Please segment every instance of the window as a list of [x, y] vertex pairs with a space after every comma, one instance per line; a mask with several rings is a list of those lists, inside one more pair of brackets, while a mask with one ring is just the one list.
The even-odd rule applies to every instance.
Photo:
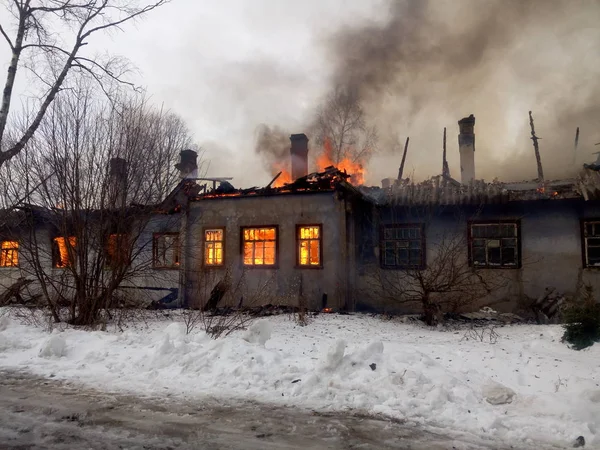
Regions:
[[276, 227], [262, 227], [258, 228], [242, 228], [243, 247], [243, 264], [246, 266], [274, 266], [276, 262], [276, 242], [277, 232]]
[[53, 266], [56, 268], [64, 268], [72, 266], [74, 264], [75, 260], [76, 237], [71, 236], [67, 238], [63, 237], [57, 237], [53, 239]]
[[320, 225], [311, 225], [309, 226], [303, 225], [297, 227], [298, 265], [302, 267], [321, 267], [321, 262], [322, 234]]
[[153, 264], [155, 268], [177, 269], [180, 265], [180, 252], [179, 237], [178, 233], [166, 233], [162, 234], [155, 234], [153, 241]]
[[18, 257], [18, 253], [19, 243], [16, 241], [0, 241], [0, 267], [17, 267], [19, 262]]
[[387, 225], [382, 228], [382, 266], [389, 268], [407, 269], [410, 268], [423, 269], [425, 266], [425, 247], [424, 226], [421, 224], [408, 224], [404, 225]]
[[584, 247], [584, 259], [585, 267], [600, 267], [600, 221], [591, 221], [583, 223]]
[[129, 249], [128, 234], [109, 234], [106, 246], [106, 265], [109, 267], [114, 267], [125, 266], [129, 264]]
[[494, 268], [514, 268], [520, 266], [519, 243], [519, 227], [517, 222], [512, 222], [508, 223], [472, 223], [469, 225], [470, 229], [470, 258], [472, 266]]
[[204, 264], [207, 266], [223, 266], [224, 250], [224, 229], [220, 229], [208, 229], [204, 230]]

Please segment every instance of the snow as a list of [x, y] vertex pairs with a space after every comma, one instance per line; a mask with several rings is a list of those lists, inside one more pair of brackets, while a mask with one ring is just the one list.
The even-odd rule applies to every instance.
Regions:
[[44, 358], [59, 357], [65, 356], [66, 348], [66, 343], [65, 339], [61, 336], [57, 334], [53, 334], [44, 342], [39, 352], [39, 356]]
[[243, 339], [250, 343], [257, 343], [262, 346], [265, 346], [266, 342], [270, 339], [272, 332], [272, 326], [269, 321], [265, 320], [259, 320], [250, 326], [244, 336]]
[[205, 397], [266, 402], [327, 410], [349, 410], [387, 416], [431, 427], [439, 427], [511, 442], [569, 446], [578, 435], [585, 436], [586, 448], [600, 448], [600, 344], [582, 351], [573, 351], [561, 342], [562, 327], [554, 325], [516, 325], [497, 328], [498, 338], [496, 343], [464, 338], [465, 331], [447, 331], [364, 315], [319, 315], [306, 326], [298, 326], [287, 316], [277, 316], [255, 322], [249, 329], [215, 340], [197, 329], [188, 334], [180, 316], [172, 314], [168, 319], [135, 324], [124, 331], [92, 332], [69, 328], [50, 334], [42, 329], [3, 318], [0, 334], [0, 369], [27, 370], [38, 375], [79, 382], [101, 390], [133, 392], [139, 395], [158, 396]]
[[483, 386], [482, 393], [487, 402], [493, 405], [501, 405], [511, 403], [514, 396], [515, 396], [515, 392], [511, 389], [497, 382], [492, 381], [487, 384]]

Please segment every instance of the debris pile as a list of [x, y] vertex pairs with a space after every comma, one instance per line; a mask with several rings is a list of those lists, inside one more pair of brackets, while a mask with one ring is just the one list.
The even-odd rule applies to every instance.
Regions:
[[552, 323], [558, 323], [560, 319], [560, 311], [565, 302], [565, 296], [561, 293], [557, 292], [555, 288], [551, 287], [545, 289], [544, 293], [531, 304], [531, 309], [535, 316], [536, 322], [545, 324]]
[[467, 323], [473, 326], [488, 326], [492, 325], [497, 326], [501, 326], [509, 324], [520, 323], [526, 322], [524, 318], [512, 313], [501, 313], [496, 311], [489, 307], [482, 307], [479, 311], [466, 313], [446, 313], [444, 316], [444, 321], [451, 324], [463, 323]]
[[278, 187], [272, 187], [274, 183], [281, 174], [281, 171], [266, 187], [253, 187], [245, 189], [235, 189], [229, 182], [223, 188], [224, 182], [218, 187], [195, 197], [195, 200], [228, 197], [255, 196], [259, 196], [290, 193], [323, 191], [330, 191], [341, 185], [347, 188], [353, 187], [347, 180], [351, 177], [347, 173], [333, 166], [329, 166], [322, 172], [315, 172], [299, 178], [292, 182], [284, 184]]

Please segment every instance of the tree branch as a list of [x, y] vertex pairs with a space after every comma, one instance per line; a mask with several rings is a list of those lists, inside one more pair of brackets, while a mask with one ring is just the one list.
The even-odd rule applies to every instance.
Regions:
[[[171, 0], [160, 0], [155, 3], [144, 7], [140, 10], [122, 19], [115, 22], [110, 22], [106, 24], [99, 26], [93, 28], [84, 33], [81, 37], [84, 39], [90, 36], [92, 33], [112, 27], [118, 27], [124, 23], [133, 19], [152, 10], [169, 2]], [[104, 0], [103, 7], [107, 4], [108, 0]]]
[[14, 45], [9, 37], [4, 30], [1, 24], [0, 25], [0, 32], [7, 42], [12, 51], [14, 51]]
[[[71, 0], [53, 1], [48, 4], [34, 7], [29, 6], [32, 0], [14, 1], [18, 14], [17, 38], [13, 42], [1, 26], [0, 31], [12, 49], [12, 56], [8, 69], [8, 73], [2, 96], [2, 102], [0, 110], [0, 142], [2, 142], [7, 123], [16, 75], [19, 67], [19, 59], [24, 49], [37, 48], [46, 52], [55, 52], [66, 57], [57, 77], [44, 97], [36, 115], [19, 140], [5, 151], [0, 153], [0, 166], [23, 150], [38, 128], [50, 104], [54, 101], [71, 69], [76, 67], [90, 74], [100, 85], [102, 90], [109, 95], [103, 85], [102, 77], [94, 69], [98, 69], [109, 78], [120, 83], [128, 85], [137, 90], [133, 84], [122, 79], [121, 74], [115, 73], [92, 59], [77, 55], [81, 48], [87, 44], [86, 40], [94, 33], [112, 28], [119, 28], [123, 24], [155, 9], [169, 2], [169, 0], [158, 0], [151, 4], [135, 9], [125, 5], [111, 6], [110, 0], [103, 0], [97, 5], [97, 0], [91, 0], [76, 2]], [[46, 13], [58, 16], [60, 20], [69, 24], [77, 21], [78, 29], [73, 46], [70, 51], [55, 45], [41, 20]], [[112, 10], [122, 13], [126, 16], [112, 21], [105, 13]], [[33, 29], [35, 43], [23, 44], [29, 29]], [[106, 22], [95, 26], [92, 24], [97, 18]]]

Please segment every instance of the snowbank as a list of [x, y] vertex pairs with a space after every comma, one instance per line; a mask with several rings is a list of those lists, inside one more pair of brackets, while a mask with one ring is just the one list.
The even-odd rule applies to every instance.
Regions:
[[249, 329], [219, 340], [212, 340], [203, 331], [187, 335], [181, 322], [155, 322], [146, 328], [121, 332], [88, 332], [71, 329], [49, 335], [40, 329], [4, 320], [0, 338], [0, 368], [28, 370], [36, 374], [82, 382], [100, 389], [132, 391], [144, 395], [206, 395], [336, 410], [353, 409], [515, 442], [535, 441], [568, 446], [579, 434], [586, 438], [586, 448], [600, 447], [600, 344], [579, 352], [570, 350], [559, 341], [563, 330], [557, 326], [511, 326], [498, 329], [499, 338], [496, 344], [461, 339], [465, 332], [443, 332], [394, 321], [385, 321], [361, 315], [348, 316], [322, 315], [303, 328], [283, 316], [262, 320]]
[[46, 358], [57, 357], [59, 358], [66, 355], [66, 343], [65, 339], [61, 336], [57, 334], [53, 334], [44, 342], [39, 352], [39, 356]]

